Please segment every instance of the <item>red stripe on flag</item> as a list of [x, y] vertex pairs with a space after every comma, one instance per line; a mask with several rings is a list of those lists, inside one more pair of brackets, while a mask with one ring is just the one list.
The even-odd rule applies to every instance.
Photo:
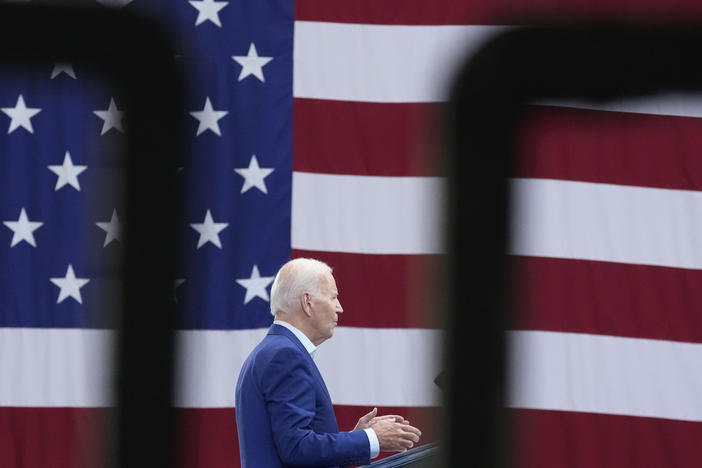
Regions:
[[467, 22], [474, 16], [485, 18], [489, 17], [499, 10], [490, 2], [470, 2], [450, 0], [386, 0], [382, 1], [366, 0], [356, 0], [352, 2], [345, 0], [296, 0], [295, 5], [295, 19], [305, 21], [319, 21], [370, 24], [411, 24], [431, 25], [456, 24], [464, 18]]
[[296, 250], [292, 250], [292, 257], [312, 257], [323, 261], [331, 265], [340, 293], [340, 301], [345, 311], [340, 318], [339, 326], [348, 327], [389, 328], [440, 328], [442, 319], [440, 310], [433, 295], [429, 295], [425, 291], [435, 291], [436, 276], [438, 269], [439, 256], [431, 255], [374, 255]]
[[702, 308], [702, 271], [651, 266], [577, 260], [532, 257], [513, 257], [516, 289], [514, 311], [514, 328], [597, 334], [702, 343], [702, 317], [699, 313]]
[[441, 109], [438, 104], [396, 104], [305, 99], [296, 98], [294, 102], [295, 128], [294, 137], [294, 171], [358, 175], [393, 176], [419, 176], [434, 175], [437, 171], [434, 155], [437, 151], [435, 141], [437, 130], [436, 119]]
[[[702, 423], [611, 415], [539, 410], [510, 409], [515, 444], [513, 455], [521, 466], [546, 468], [608, 466], [623, 468], [651, 468], [665, 466], [696, 467], [702, 456]], [[94, 456], [97, 423], [107, 414], [107, 409], [77, 408], [4, 408], [0, 409], [0, 466], [29, 468], [51, 466], [57, 468], [77, 468], [95, 466], [95, 458], [83, 450], [89, 446]], [[214, 409], [179, 409], [180, 453], [180, 466], [192, 468], [230, 468], [239, 466], [234, 408]], [[439, 408], [401, 408], [379, 407], [379, 414], [402, 414], [423, 431], [421, 445], [438, 440], [440, 425]], [[334, 406], [341, 430], [348, 430], [372, 407]]]
[[[0, 407], [0, 467], [33, 468], [88, 468], [99, 466], [105, 455], [99, 452], [101, 434], [108, 435], [106, 423], [113, 419], [107, 419], [113, 410], [105, 408], [56, 408]], [[178, 426], [177, 453], [178, 466], [190, 468], [231, 468], [240, 466], [235, 412], [235, 408], [180, 408], [176, 410]], [[439, 432], [438, 408], [416, 408], [378, 407], [379, 414], [400, 414], [423, 431], [422, 444], [437, 441]], [[335, 409], [341, 430], [351, 430], [359, 418], [373, 408], [337, 405]]]
[[27, 468], [84, 468], [100, 466], [105, 457], [100, 452], [99, 437], [104, 427], [108, 410], [103, 408], [62, 408], [0, 407], [0, 467]]
[[[190, 468], [231, 468], [240, 466], [237, 433], [234, 408], [221, 408], [199, 409], [178, 409], [180, 440], [179, 446], [180, 466]], [[378, 407], [379, 414], [400, 414], [422, 430], [423, 434], [420, 444], [438, 441], [439, 431], [438, 407], [419, 408]], [[360, 417], [370, 411], [372, 407], [364, 407], [335, 405], [335, 411], [341, 431], [349, 431], [354, 427]], [[383, 453], [387, 457], [393, 453]]]
[[702, 160], [699, 149], [702, 145], [702, 118], [595, 111], [581, 109], [534, 106], [523, 118], [518, 140], [518, 163], [514, 175], [521, 177], [547, 178], [677, 189], [702, 190]]
[[[702, 144], [702, 118], [596, 111], [581, 109], [539, 106], [533, 106], [522, 120], [518, 141], [518, 164], [513, 175], [520, 177], [532, 177], [694, 190], [702, 190], [702, 159], [698, 157], [698, 149]], [[440, 104], [387, 104], [304, 99], [295, 99], [294, 169], [304, 172], [357, 175], [393, 176], [437, 176], [441, 170], [436, 142], [440, 131]]]
[[178, 430], [179, 466], [183, 468], [231, 468], [240, 466], [238, 438], [234, 408], [178, 408], [177, 412], [178, 420]]
[[514, 449], [510, 455], [515, 462], [513, 466], [524, 468], [581, 468], [604, 467], [629, 468], [656, 468], [665, 467], [688, 468], [698, 467], [702, 458], [702, 423], [612, 415], [538, 410], [524, 410], [514, 409], [509, 411], [514, 427]]
[[634, 18], [654, 20], [671, 19], [688, 19], [702, 17], [702, 4], [694, 0], [668, 0], [664, 2], [657, 0], [618, 1], [600, 0], [500, 0], [480, 1], [440, 0], [296, 0], [295, 5], [295, 18], [299, 21], [319, 21], [349, 23], [401, 25], [501, 24], [514, 24], [524, 19], [541, 18], [576, 17], [582, 19], [592, 18], [623, 19], [630, 21]]

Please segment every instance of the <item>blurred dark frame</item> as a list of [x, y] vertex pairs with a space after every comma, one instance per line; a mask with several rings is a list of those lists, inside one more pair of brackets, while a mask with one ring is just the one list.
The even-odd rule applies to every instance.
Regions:
[[507, 254], [508, 230], [508, 178], [513, 172], [516, 133], [526, 104], [542, 100], [579, 99], [598, 101], [641, 96], [668, 91], [702, 91], [702, 28], [688, 24], [581, 24], [560, 22], [558, 26], [522, 27], [507, 32], [491, 41], [469, 60], [459, 74], [448, 107], [446, 135], [450, 156], [448, 164], [449, 186], [447, 219], [446, 294], [448, 316], [445, 352], [447, 367], [445, 379], [446, 417], [442, 447], [444, 466], [506, 467], [519, 465], [519, 460], [511, 460], [511, 436], [508, 412], [505, 408], [505, 330], [509, 330], [512, 307], [510, 264]]
[[181, 160], [181, 119], [183, 115], [181, 76], [174, 61], [174, 51], [156, 23], [104, 7], [67, 7], [2, 4], [0, 8], [0, 63], [6, 67], [25, 68], [57, 62], [78, 62], [96, 72], [124, 95], [126, 114], [126, 155], [125, 164], [127, 184], [124, 190], [126, 217], [122, 220], [124, 247], [122, 314], [118, 319], [117, 370], [116, 459], [106, 456], [98, 462], [105, 466], [164, 468], [174, 466], [172, 390], [173, 372], [173, 330], [175, 319], [172, 292], [176, 258], [178, 198], [174, 180], [175, 168]]

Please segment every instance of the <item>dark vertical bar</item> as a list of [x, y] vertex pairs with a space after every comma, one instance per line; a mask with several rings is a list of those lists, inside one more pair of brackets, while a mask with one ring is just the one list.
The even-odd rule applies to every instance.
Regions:
[[[120, 467], [173, 467], [175, 461], [173, 452], [174, 420], [172, 405], [173, 371], [173, 330], [175, 326], [175, 310], [172, 295], [177, 243], [177, 195], [174, 184], [176, 162], [179, 158], [180, 118], [184, 113], [178, 102], [182, 93], [171, 51], [162, 38], [154, 34], [152, 25], [140, 23], [133, 26], [129, 33], [147, 40], [147, 50], [134, 56], [128, 67], [141, 71], [140, 76], [131, 75], [125, 80], [128, 84], [127, 121], [126, 131], [129, 137], [127, 171], [124, 306], [119, 347], [120, 351], [118, 396], [119, 420], [118, 440]], [[138, 82], [147, 76], [147, 87]]]
[[163, 468], [174, 466], [174, 422], [172, 405], [174, 308], [172, 301], [172, 287], [176, 260], [178, 196], [174, 186], [175, 167], [181, 159], [180, 125], [184, 110], [181, 104], [182, 86], [169, 44], [155, 23], [123, 13], [102, 8], [23, 5], [0, 5], [0, 60], [15, 67], [38, 61], [78, 61], [92, 67], [103, 75], [106, 81], [123, 91], [127, 99], [126, 112], [127, 159], [126, 216], [123, 220], [125, 250], [123, 308], [118, 333], [116, 443], [116, 460], [102, 459], [104, 466]]
[[[447, 366], [445, 390], [448, 424], [444, 440], [445, 466], [507, 467], [504, 439], [504, 372], [505, 354], [504, 333], [508, 302], [506, 294], [507, 166], [510, 159], [510, 120], [514, 113], [511, 100], [508, 96], [511, 78], [493, 74], [495, 64], [476, 61], [453, 97], [449, 110], [449, 135], [452, 152], [449, 162], [446, 273], [447, 310], [450, 314], [447, 325], [446, 358]], [[491, 54], [484, 54], [485, 60], [493, 61]], [[499, 54], [495, 54], [495, 61], [503, 60]], [[502, 95], [494, 93], [498, 89], [507, 93]]]
[[698, 27], [671, 26], [572, 24], [562, 26], [517, 29], [508, 32], [490, 42], [467, 62], [456, 83], [448, 110], [447, 136], [450, 149], [446, 276], [448, 321], [445, 352], [448, 369], [446, 379], [447, 420], [445, 426], [444, 445], [446, 466], [467, 466], [494, 467], [519, 466], [519, 460], [509, 460], [511, 433], [505, 405], [505, 331], [509, 329], [512, 307], [509, 260], [506, 254], [508, 237], [508, 180], [513, 162], [515, 130], [519, 123], [522, 106], [543, 99], [563, 98], [605, 100], [673, 90], [702, 90], [702, 63], [698, 58], [702, 45], [702, 29]]

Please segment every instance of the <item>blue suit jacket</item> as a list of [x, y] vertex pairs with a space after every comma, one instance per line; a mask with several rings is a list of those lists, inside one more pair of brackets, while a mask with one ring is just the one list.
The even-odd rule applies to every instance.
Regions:
[[236, 388], [235, 400], [240, 454], [243, 468], [271, 468], [293, 466], [327, 466], [364, 465], [370, 463], [370, 450], [368, 438], [364, 431], [339, 432], [331, 400], [325, 384], [314, 362], [304, 347], [291, 331], [281, 325], [273, 324], [264, 339], [252, 352], [243, 364]]

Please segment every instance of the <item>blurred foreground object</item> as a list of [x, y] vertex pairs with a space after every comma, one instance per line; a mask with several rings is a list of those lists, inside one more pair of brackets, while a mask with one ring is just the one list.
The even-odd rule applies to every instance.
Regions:
[[[618, 100], [668, 91], [701, 91], [702, 67], [696, 57], [702, 45], [702, 32], [696, 27], [574, 24], [568, 26], [527, 28], [510, 31], [491, 41], [471, 59], [461, 73], [452, 96], [449, 131], [451, 151], [448, 229], [448, 287], [452, 317], [449, 322], [446, 354], [449, 364], [447, 375], [448, 409], [447, 437], [442, 445], [446, 449], [447, 466], [459, 466], [466, 462], [483, 467], [525, 466], [522, 458], [510, 459], [510, 439], [514, 438], [505, 404], [514, 408], [562, 410], [559, 406], [544, 407], [537, 402], [543, 391], [532, 396], [523, 384], [537, 380], [551, 382], [551, 393], [557, 393], [559, 383], [548, 374], [555, 369], [547, 366], [534, 376], [522, 368], [509, 368], [511, 388], [506, 392], [506, 346], [514, 346], [511, 364], [524, 365], [529, 363], [531, 348], [520, 348], [532, 335], [511, 331], [509, 344], [504, 332], [514, 327], [515, 317], [510, 260], [507, 254], [544, 255], [538, 251], [520, 250], [530, 238], [525, 238], [524, 225], [509, 224], [521, 215], [510, 211], [509, 192], [521, 188], [508, 180], [514, 174], [517, 133], [528, 104], [584, 100], [601, 105]], [[647, 383], [654, 393], [639, 385], [631, 385], [628, 402], [637, 402], [643, 392], [663, 399], [658, 404], [665, 405], [666, 392], [655, 392], [660, 382], [653, 379]], [[686, 417], [701, 421], [699, 407], [690, 401]], [[572, 454], [571, 461], [587, 463], [588, 458]], [[466, 173], [475, 175], [469, 183], [465, 182]], [[541, 453], [543, 460], [550, 459], [551, 453]], [[688, 382], [693, 389], [696, 385], [694, 378]], [[633, 414], [637, 416], [657, 416], [653, 414]], [[690, 392], [682, 388], [680, 395]]]
[[[102, 79], [116, 93], [122, 93], [121, 111], [111, 101], [108, 108], [94, 113], [104, 121], [103, 134], [113, 127], [126, 134], [124, 209], [118, 218], [123, 227], [118, 235], [116, 228], [117, 219], [97, 225], [113, 238], [105, 238], [105, 245], [117, 237], [124, 244], [122, 270], [111, 274], [122, 277], [123, 289], [108, 299], [121, 303], [116, 316], [106, 320], [117, 327], [116, 387], [117, 410], [115, 428], [106, 432], [115, 438], [116, 447], [107, 446], [92, 463], [104, 466], [126, 466], [173, 467], [172, 366], [172, 330], [175, 318], [172, 297], [176, 255], [176, 219], [178, 199], [174, 186], [172, 169], [180, 159], [181, 80], [173, 59], [173, 50], [155, 23], [124, 14], [99, 8], [78, 8], [25, 5], [0, 5], [0, 59], [4, 67], [35, 68], [55, 63], [52, 79], [62, 74], [74, 79], [75, 72], [70, 63], [78, 63]], [[64, 278], [58, 277], [51, 282], [61, 289], [58, 303], [68, 299], [81, 302], [80, 288], [89, 283], [69, 265]], [[48, 167], [59, 177], [55, 191], [67, 183], [79, 191], [77, 176], [86, 166], [73, 165], [67, 153], [63, 166]], [[34, 134], [30, 120], [38, 110], [26, 105], [21, 94], [16, 106], [8, 114], [14, 123]], [[72, 380], [68, 385], [82, 385], [81, 379], [73, 374], [58, 378]], [[55, 121], [52, 125], [69, 127], [73, 122]], [[126, 110], [126, 126], [122, 127], [122, 110]]]

